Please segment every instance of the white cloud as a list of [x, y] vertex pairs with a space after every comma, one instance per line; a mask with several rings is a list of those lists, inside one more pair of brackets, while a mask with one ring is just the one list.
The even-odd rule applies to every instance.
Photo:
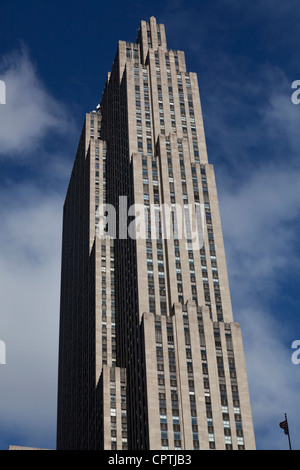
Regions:
[[261, 165], [251, 173], [246, 181], [235, 187], [223, 186], [220, 198], [227, 259], [234, 310], [234, 320], [241, 322], [255, 427], [261, 449], [285, 449], [286, 443], [278, 426], [279, 420], [283, 420], [283, 412], [290, 413], [295, 435], [300, 434], [298, 423], [292, 418], [300, 413], [298, 396], [299, 380], [298, 368], [291, 361], [291, 342], [299, 337], [293, 316], [289, 311], [290, 292], [282, 285], [293, 278], [298, 279], [300, 262], [297, 250], [300, 207], [299, 191], [300, 171], [285, 165], [277, 165], [275, 160], [274, 164]]
[[[68, 138], [73, 132], [73, 121], [68, 114], [66, 106], [55, 99], [38, 76], [38, 71], [26, 49], [22, 48], [0, 59], [0, 76], [6, 85], [6, 104], [0, 106], [0, 160], [9, 159], [9, 165], [3, 166], [7, 169], [0, 191], [0, 219], [1, 223], [0, 240], [0, 295], [1, 299], [0, 322], [0, 339], [6, 344], [6, 364], [0, 366], [0, 412], [1, 416], [0, 431], [0, 448], [6, 449], [9, 444], [15, 444], [42, 447], [47, 446], [55, 447], [56, 419], [57, 368], [61, 246], [63, 198], [59, 192], [63, 186], [65, 190], [72, 164], [64, 154]], [[61, 137], [59, 150], [52, 145]], [[14, 441], [6, 441], [9, 435]], [[51, 139], [51, 149], [47, 144]], [[19, 172], [16, 179], [14, 172]]]
[[[300, 427], [294, 417], [300, 414], [298, 394], [300, 384], [299, 375], [299, 366], [292, 364], [291, 357], [292, 353], [291, 346], [293, 340], [300, 338], [293, 315], [289, 310], [290, 294], [288, 288], [283, 286], [287, 280], [298, 279], [300, 262], [297, 251], [300, 204], [299, 199], [299, 183], [300, 173], [288, 168], [279, 168], [275, 166], [264, 168], [252, 175], [247, 182], [233, 192], [222, 190], [221, 207], [227, 259], [233, 303], [234, 320], [240, 322], [243, 336], [249, 384], [256, 435], [261, 449], [286, 449], [286, 442], [278, 425], [279, 421], [284, 419], [284, 412], [289, 413], [294, 435], [300, 435]], [[299, 443], [295, 442], [295, 448], [299, 448]]]
[[0, 155], [2, 158], [11, 156], [14, 154], [22, 155], [27, 154], [40, 148], [42, 139], [49, 135], [49, 133], [66, 133], [70, 126], [70, 119], [64, 105], [56, 100], [48, 91], [43, 83], [40, 79], [36, 68], [26, 49], [23, 46], [20, 50], [14, 51], [0, 60], [0, 75], [6, 86], [6, 104], [0, 106]]
[[0, 213], [1, 223], [0, 243], [2, 248], [0, 258], [0, 290], [1, 294], [0, 337], [6, 344], [6, 364], [0, 366], [0, 401], [1, 427], [5, 426], [6, 434], [19, 436], [20, 441], [7, 443], [0, 439], [0, 445], [14, 444], [43, 447], [47, 441], [55, 444], [56, 420], [56, 397], [59, 299], [62, 199], [57, 194], [45, 194], [33, 185], [17, 186], [15, 193], [8, 190], [1, 192], [0, 196], [3, 202]]
[[[300, 224], [300, 168], [299, 159], [300, 137], [299, 130], [300, 108], [291, 103], [291, 84], [283, 71], [269, 63], [258, 66], [247, 59], [233, 59], [219, 53], [208, 75], [213, 79], [203, 82], [205, 101], [204, 124], [207, 132], [209, 160], [214, 160], [220, 204], [235, 321], [241, 322], [256, 435], [260, 449], [287, 449], [287, 440], [278, 424], [284, 417], [284, 412], [288, 413], [295, 440], [294, 447], [299, 449], [300, 428], [296, 419], [300, 411], [298, 396], [299, 385], [299, 367], [291, 362], [291, 344], [299, 335], [290, 287], [299, 282], [299, 268], [298, 231]], [[222, 77], [217, 87], [213, 85], [217, 76]]]
[[291, 274], [295, 274], [300, 263], [292, 254], [298, 239], [295, 222], [299, 221], [300, 209], [299, 189], [300, 171], [288, 166], [270, 165], [261, 166], [249, 176], [248, 180], [239, 186], [229, 187], [222, 191], [221, 203], [222, 209], [222, 216], [224, 231], [228, 239], [228, 256], [231, 261], [231, 273], [233, 277], [237, 276], [237, 282], [242, 283], [240, 272], [241, 266], [245, 274], [244, 281], [248, 286], [250, 282], [258, 289], [265, 289], [262, 284], [258, 283], [259, 279], [265, 282], [271, 278], [280, 279], [281, 269], [288, 268]]
[[[282, 321], [276, 320], [270, 311], [262, 309], [257, 305], [255, 309], [253, 299], [250, 306], [246, 305], [250, 297], [246, 298], [244, 307], [240, 306], [239, 318], [241, 323], [246, 353], [246, 361], [255, 427], [259, 443], [259, 448], [268, 450], [287, 449], [287, 441], [278, 423], [284, 419], [284, 413], [287, 412], [292, 436], [299, 436], [300, 428], [297, 418], [300, 412], [300, 406], [298, 398], [299, 382], [299, 366], [293, 364], [291, 358], [292, 354], [291, 343], [293, 339], [289, 330], [289, 325]], [[299, 449], [299, 443], [296, 439], [293, 447]]]
[[[70, 154], [70, 149], [64, 153], [68, 138], [75, 128], [64, 104], [57, 101], [39, 78], [37, 70], [27, 51], [23, 48], [0, 59], [0, 77], [5, 81], [7, 94], [6, 104], [0, 106], [0, 161], [9, 158], [10, 165], [5, 166], [9, 169], [2, 180], [0, 214], [1, 227], [0, 236], [0, 295], [1, 299], [0, 322], [0, 338], [6, 344], [6, 364], [0, 366], [0, 412], [1, 416], [0, 431], [0, 448], [6, 449], [9, 444], [15, 444], [41, 447], [48, 446], [55, 447], [56, 420], [57, 367], [61, 248], [63, 198], [59, 191], [65, 191], [72, 164], [65, 156]], [[53, 144], [61, 136], [60, 147], [53, 148]], [[47, 144], [53, 136], [51, 149]], [[18, 172], [18, 178], [14, 178], [14, 172]], [[8, 442], [8, 435], [13, 441]]]
[[[300, 108], [292, 105], [290, 83], [283, 72], [267, 64], [258, 71], [245, 58], [234, 62], [217, 51], [213, 62], [209, 56], [210, 78], [200, 88], [207, 104], [204, 126], [217, 143], [219, 154], [238, 171], [219, 181], [218, 174], [225, 174], [221, 158], [216, 163], [216, 168], [231, 285], [234, 296], [234, 319], [241, 321], [256, 429], [266, 448], [285, 447], [285, 442], [277, 423], [285, 410], [298, 415], [299, 366], [292, 365], [288, 348], [293, 339], [286, 319], [274, 319], [271, 301], [279, 294], [282, 279], [298, 267], [299, 260], [295, 256], [294, 250], [297, 234], [295, 229], [299, 214], [299, 169], [298, 161]], [[0, 411], [2, 422], [19, 428], [26, 439], [21, 444], [39, 445], [39, 440], [51, 422], [55, 433], [56, 363], [59, 304], [60, 248], [62, 199], [54, 194], [45, 194], [32, 184], [13, 187], [13, 191], [2, 192], [1, 229], [0, 287], [1, 291], [0, 338], [7, 344], [7, 365], [0, 367]], [[26, 51], [20, 50], [3, 59], [0, 64], [0, 77], [5, 81], [7, 89], [7, 104], [0, 107], [0, 154], [8, 156], [21, 151], [28, 154], [37, 149], [49, 131], [66, 131], [66, 112], [63, 105], [53, 98], [39, 79], [33, 62]], [[256, 155], [267, 142], [269, 152], [258, 164]], [[173, 22], [182, 20], [181, 12], [174, 12]], [[239, 117], [248, 117], [247, 126], [241, 127]], [[264, 305], [259, 304], [262, 298], [252, 294], [263, 293]], [[188, 25], [191, 18], [187, 11], [184, 17]], [[201, 28], [200, 37], [205, 38], [205, 29]], [[193, 48], [197, 50], [199, 41], [194, 41]], [[183, 2], [174, 2], [173, 6], [180, 6]], [[168, 27], [167, 32], [169, 38], [172, 32]], [[62, 161], [57, 159], [58, 169]], [[205, 56], [199, 54], [201, 62]]]

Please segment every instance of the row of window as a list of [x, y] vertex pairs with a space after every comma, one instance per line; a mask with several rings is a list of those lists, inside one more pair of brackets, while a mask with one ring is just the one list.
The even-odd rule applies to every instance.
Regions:
[[[235, 365], [234, 361], [231, 341], [228, 341], [231, 337], [230, 325], [225, 324], [225, 329], [226, 343], [228, 354], [228, 361], [229, 373], [231, 380], [231, 395], [234, 410], [235, 422], [235, 429], [230, 425], [227, 389], [225, 378], [224, 362], [222, 352], [222, 344], [221, 344], [219, 327], [216, 322], [214, 325], [214, 331], [217, 367], [219, 380], [220, 398], [222, 408], [223, 426], [226, 449], [232, 449], [232, 433], [234, 432], [238, 447], [238, 449], [244, 449], [244, 445], [240, 407], [236, 377]], [[202, 346], [203, 372], [204, 370], [207, 383], [207, 389], [209, 386], [209, 378], [206, 357], [205, 346]], [[202, 341], [205, 343], [203, 327], [201, 318], [198, 314], [198, 320], [199, 330], [203, 335]]]
[[[162, 338], [160, 318], [156, 316], [155, 325], [156, 349], [159, 397], [162, 448], [167, 449], [169, 444], [169, 439], [173, 438], [175, 447], [180, 450], [180, 429], [178, 395], [175, 356], [173, 332], [171, 322], [167, 322], [168, 352], [168, 360], [170, 380], [169, 386], [171, 394], [171, 401], [173, 420], [173, 430], [168, 430], [167, 419], [166, 404], [165, 373], [164, 353], [162, 346]], [[219, 343], [216, 340], [216, 352], [217, 368], [219, 376], [220, 398], [222, 409], [223, 424], [225, 444], [227, 449], [232, 449], [232, 434], [233, 432], [239, 449], [244, 449], [244, 443], [238, 389], [236, 380], [234, 359], [231, 350], [228, 350], [229, 359], [228, 362], [231, 379], [231, 389], [234, 415], [235, 419], [234, 428], [231, 427], [230, 422], [227, 395], [224, 376], [224, 366]], [[193, 433], [193, 442], [195, 450], [199, 448], [197, 413], [193, 371], [192, 352], [190, 345], [190, 339], [188, 315], [183, 313], [183, 323], [185, 335], [185, 345], [187, 372], [188, 374], [191, 421]], [[209, 375], [203, 327], [201, 314], [198, 314], [199, 332], [201, 339], [201, 353], [204, 391], [206, 407], [208, 439], [210, 448], [215, 449], [215, 441], [210, 389]], [[226, 339], [231, 336], [230, 327], [225, 328]], [[214, 328], [215, 337], [218, 337], [218, 329], [216, 325]], [[175, 428], [174, 419], [177, 419]]]
[[[189, 116], [190, 121], [189, 124], [192, 134], [196, 134], [195, 118], [192, 95], [190, 91], [191, 86], [188, 74], [181, 74], [177, 69], [177, 80], [182, 129], [183, 134], [187, 134], [188, 130], [187, 125], [187, 121], [185, 107], [185, 96], [183, 87], [182, 76], [185, 76], [185, 84], [188, 92], [187, 97]], [[136, 118], [138, 134], [141, 132], [142, 121], [141, 110], [141, 98], [139, 82], [139, 73], [140, 67], [138, 63], [134, 63], [134, 77], [136, 81], [135, 87], [136, 109]], [[161, 132], [165, 134], [165, 129], [164, 110], [162, 98], [162, 88], [159, 63], [158, 53], [155, 54], [158, 99], [159, 109], [159, 120], [161, 128]], [[144, 99], [145, 121], [146, 129], [150, 130], [151, 124], [148, 79], [147, 67], [145, 65], [142, 69], [142, 75], [144, 86]], [[175, 131], [176, 127], [175, 110], [174, 103], [173, 86], [168, 86], [171, 124]], [[138, 151], [141, 153], [146, 153], [143, 145], [142, 138], [138, 139]], [[147, 137], [147, 154], [152, 154], [152, 149], [151, 134], [149, 140]], [[195, 161], [199, 162], [199, 152], [197, 144], [194, 143], [194, 153]], [[167, 67], [167, 73], [168, 83], [172, 85], [171, 71]], [[168, 60], [165, 64], [169, 64]]]
[[120, 398], [121, 425], [121, 439], [119, 439], [122, 444], [122, 450], [128, 450], [127, 435], [127, 422], [126, 399], [126, 381], [125, 370], [123, 369], [120, 370], [120, 380], [121, 378], [120, 388], [117, 392], [116, 387], [115, 369], [111, 367], [110, 374], [110, 426], [111, 432], [111, 449], [116, 451], [117, 447], [117, 441], [118, 437], [117, 432], [117, 407], [116, 409], [117, 394]]
[[[107, 364], [116, 365], [116, 322], [115, 299], [115, 286], [114, 263], [114, 253], [113, 244], [108, 251], [106, 245], [101, 245], [101, 287], [102, 329], [102, 363]], [[110, 300], [109, 305], [107, 299], [107, 285], [110, 285]], [[111, 350], [108, 352], [108, 344], [110, 344]], [[110, 333], [109, 339], [107, 335], [108, 330]]]
[[174, 346], [173, 327], [171, 322], [167, 322], [168, 357], [168, 363], [169, 369], [172, 416], [172, 428], [168, 430], [166, 397], [165, 378], [164, 372], [165, 367], [161, 342], [161, 323], [159, 317], [156, 317], [155, 325], [156, 343], [157, 373], [159, 396], [160, 419], [161, 441], [161, 446], [162, 450], [167, 450], [169, 447], [171, 438], [173, 440], [174, 450], [181, 450], [181, 434], [179, 414], [179, 409], [177, 381]]

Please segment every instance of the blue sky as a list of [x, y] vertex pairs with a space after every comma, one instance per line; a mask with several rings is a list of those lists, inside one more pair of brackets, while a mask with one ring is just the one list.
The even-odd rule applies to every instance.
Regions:
[[209, 159], [215, 165], [235, 321], [241, 322], [257, 444], [258, 449], [288, 449], [288, 441], [278, 424], [288, 414], [293, 449], [300, 449], [299, 396], [300, 366], [292, 362], [292, 342], [300, 338], [298, 314], [300, 305], [299, 285], [300, 139], [300, 107], [291, 102], [292, 82], [300, 79], [298, 46], [300, 14], [298, 0], [271, 0], [244, 2], [234, 0], [93, 2], [89, 0], [39, 2], [33, 1], [1, 0], [0, 79], [6, 83], [6, 104], [0, 106], [0, 340], [6, 343], [6, 364], [0, 364], [0, 449], [7, 449], [10, 444], [55, 448], [58, 327], [62, 206], [84, 116], [99, 103], [107, 73], [111, 68], [119, 39], [134, 43], [141, 18], [147, 20], [153, 15], [166, 26], [168, 47], [185, 51], [188, 71], [198, 73]]

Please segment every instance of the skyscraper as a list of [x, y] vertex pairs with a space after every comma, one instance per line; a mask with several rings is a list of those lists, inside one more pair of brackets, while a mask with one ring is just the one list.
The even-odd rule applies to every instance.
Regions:
[[148, 22], [141, 21], [136, 43], [119, 41], [111, 72], [107, 76], [100, 105], [86, 116], [64, 205], [62, 255], [57, 440], [57, 449], [153, 449], [157, 450], [254, 449], [255, 445], [251, 410], [240, 325], [233, 318], [214, 170], [208, 161], [197, 78], [195, 73], [187, 72], [184, 52], [167, 49], [165, 28], [152, 16]]

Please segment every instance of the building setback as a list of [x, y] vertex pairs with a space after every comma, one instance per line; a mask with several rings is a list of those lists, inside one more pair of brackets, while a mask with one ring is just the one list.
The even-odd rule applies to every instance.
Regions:
[[[141, 21], [136, 43], [119, 42], [116, 55], [97, 109], [86, 115], [64, 205], [62, 254], [58, 397], [57, 449], [155, 450], [256, 449], [240, 325], [233, 318], [214, 170], [213, 165], [208, 162], [197, 77], [195, 73], [187, 72], [184, 52], [167, 49], [165, 27], [152, 16], [148, 22]], [[140, 220], [145, 222], [146, 236], [140, 236], [140, 226], [129, 209], [135, 204], [145, 209]], [[180, 221], [172, 212], [175, 207], [182, 210], [183, 217], [189, 215], [184, 236], [178, 236]], [[201, 210], [201, 234], [199, 246], [193, 244], [193, 224]], [[164, 228], [170, 220], [171, 236], [165, 236]], [[162, 205], [171, 209], [169, 216], [165, 218]], [[103, 204], [106, 217], [103, 221]]]

